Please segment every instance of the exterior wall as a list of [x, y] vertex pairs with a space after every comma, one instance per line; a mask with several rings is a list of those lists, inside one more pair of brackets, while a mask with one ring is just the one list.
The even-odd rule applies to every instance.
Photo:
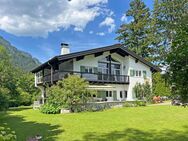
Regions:
[[[84, 57], [84, 59], [77, 61], [75, 60], [77, 59], [74, 59], [73, 64], [74, 71], [80, 71], [80, 66], [85, 66], [98, 67], [98, 61], [104, 58], [109, 55], [111, 54], [108, 52], [104, 52], [106, 53], [103, 53], [103, 55], [101, 55], [97, 57], [96, 57], [93, 55], [89, 55]], [[123, 57], [115, 53], [112, 53], [111, 55], [112, 57], [113, 58], [120, 62], [121, 64], [121, 74], [123, 75], [127, 75], [128, 73], [128, 59], [130, 59], [126, 56], [127, 57]]]
[[[144, 81], [148, 81], [150, 84], [151, 86], [152, 84], [152, 73], [150, 69], [151, 68], [147, 66], [139, 61], [138, 60], [137, 64], [134, 58], [130, 56], [129, 59], [129, 67], [128, 71], [129, 69], [128, 73], [130, 82], [128, 89], [128, 96], [127, 100], [133, 100], [135, 99], [135, 95], [133, 89], [136, 84], [136, 83], [140, 83], [142, 84], [146, 82]], [[132, 77], [131, 75], [130, 77], [130, 70], [132, 69], [136, 70], [140, 70], [142, 71], [142, 75], [141, 77], [137, 76]], [[143, 74], [143, 70], [145, 70], [147, 72], [146, 79], [144, 79]]]
[[[117, 92], [117, 99], [120, 100], [121, 100], [120, 95], [120, 91], [127, 91], [127, 100], [134, 100], [136, 99], [135, 96], [133, 89], [137, 82], [138, 83], [144, 84], [146, 80], [152, 85], [152, 72], [150, 71], [150, 67], [147, 66], [139, 61], [137, 62], [136, 62], [134, 57], [128, 56], [123, 57], [115, 53], [114, 53], [110, 55], [112, 56], [112, 57], [121, 63], [121, 74], [124, 75], [129, 75], [130, 82], [129, 85], [123, 85], [113, 84], [115, 85], [110, 84], [108, 85], [116, 87], [111, 91], [116, 90]], [[98, 61], [110, 54], [109, 52], [104, 52], [103, 55], [96, 57], [93, 56], [95, 55], [88, 55], [87, 57], [86, 55], [84, 59], [77, 61], [74, 58], [73, 65], [74, 71], [80, 71], [80, 66], [85, 66], [98, 67]], [[138, 70], [142, 71], [142, 75], [141, 77], [137, 76], [131, 77], [130, 75], [130, 71], [131, 69]], [[146, 79], [144, 79], [143, 74], [143, 70], [147, 72], [147, 74]], [[109, 90], [110, 90], [110, 88], [106, 89]]]
[[59, 70], [62, 71], [60, 70], [72, 71], [73, 69], [73, 60], [69, 60], [71, 61], [62, 62], [64, 63], [59, 64]]
[[[116, 97], [117, 101], [121, 101], [126, 100], [125, 98], [121, 98], [120, 95], [120, 91], [124, 92], [125, 91], [129, 92], [128, 91], [128, 85], [114, 84], [107, 84], [109, 85], [104, 85], [104, 87], [105, 88], [103, 88], [97, 89], [98, 92], [99, 90], [99, 93], [101, 93], [100, 91], [113, 91], [112, 92], [116, 91]], [[100, 95], [102, 94], [100, 94], [99, 95], [99, 98], [103, 98], [105, 97]], [[112, 95], [112, 99], [114, 96], [115, 95]], [[109, 87], [107, 88], [106, 89], [105, 87]], [[96, 90], [96, 89], [93, 89], [95, 90]]]

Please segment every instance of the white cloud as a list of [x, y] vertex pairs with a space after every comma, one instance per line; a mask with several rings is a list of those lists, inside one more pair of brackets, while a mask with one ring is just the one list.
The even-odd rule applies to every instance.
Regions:
[[105, 9], [104, 6], [109, 0], [70, 0], [72, 1], [66, 0], [28, 0], [0, 0], [0, 29], [13, 34], [20, 36], [40, 36], [44, 37], [48, 35], [49, 32], [57, 31], [61, 29], [61, 28], [66, 29], [73, 26], [75, 31], [83, 31], [87, 24], [92, 21], [98, 16], [104, 13]]
[[128, 20], [126, 14], [123, 14], [122, 18], [121, 16], [121, 21], [123, 22], [127, 22]]
[[128, 24], [132, 22], [133, 21], [135, 20], [133, 18], [129, 19], [131, 18], [127, 19], [129, 18], [125, 15], [127, 14], [123, 14], [120, 20], [122, 20], [120, 21]]
[[105, 36], [105, 33], [103, 32], [99, 32], [97, 33], [96, 34], [96, 35], [103, 36]]
[[91, 31], [89, 31], [89, 34], [93, 34], [94, 33], [91, 29]]
[[110, 33], [115, 30], [115, 23], [114, 19], [110, 17], [106, 17], [104, 21], [99, 24], [100, 27], [105, 26], [109, 27], [108, 28], [108, 32]]

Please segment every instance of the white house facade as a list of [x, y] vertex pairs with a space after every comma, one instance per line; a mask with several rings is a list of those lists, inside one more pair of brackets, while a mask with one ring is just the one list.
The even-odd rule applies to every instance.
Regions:
[[35, 73], [35, 85], [42, 90], [42, 97], [45, 98], [45, 91], [46, 85], [51, 85], [55, 84], [59, 80], [64, 79], [67, 75], [72, 74], [78, 75], [83, 78], [89, 81], [89, 85], [88, 89], [93, 89], [97, 91], [97, 95], [93, 96], [96, 101], [131, 101], [137, 99], [133, 89], [136, 83], [144, 83], [147, 81], [152, 86], [152, 73], [155, 72], [160, 71], [160, 69], [152, 64], [148, 62], [134, 53], [126, 49], [126, 48], [119, 44], [80, 52], [72, 53], [69, 52], [68, 44], [61, 44], [62, 46], [61, 56], [56, 56], [50, 60], [38, 67], [31, 72]]

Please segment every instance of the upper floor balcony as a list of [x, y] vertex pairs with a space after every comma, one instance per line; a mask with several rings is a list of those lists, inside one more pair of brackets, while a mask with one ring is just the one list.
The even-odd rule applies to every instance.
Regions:
[[111, 74], [95, 73], [82, 72], [72, 71], [55, 71], [55, 72], [45, 75], [42, 77], [36, 77], [36, 83], [38, 84], [49, 83], [53, 83], [59, 81], [57, 80], [62, 80], [70, 75], [77, 75], [83, 78], [91, 83], [105, 83], [122, 84], [129, 84], [129, 76], [125, 75], [117, 75]]

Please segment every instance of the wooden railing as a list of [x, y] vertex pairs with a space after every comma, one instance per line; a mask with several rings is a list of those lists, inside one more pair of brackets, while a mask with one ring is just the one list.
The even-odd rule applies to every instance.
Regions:
[[129, 82], [129, 76], [125, 75], [118, 75], [97, 73], [89, 73], [73, 71], [57, 71], [53, 73], [53, 76], [50, 75], [52, 74], [48, 74], [44, 76], [42, 82], [50, 83], [51, 82], [55, 82], [59, 80], [61, 80], [69, 76], [70, 75], [78, 75], [82, 78], [86, 79], [87, 81], [97, 83], [97, 82], [102, 83], [111, 83], [128, 84]]

